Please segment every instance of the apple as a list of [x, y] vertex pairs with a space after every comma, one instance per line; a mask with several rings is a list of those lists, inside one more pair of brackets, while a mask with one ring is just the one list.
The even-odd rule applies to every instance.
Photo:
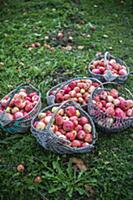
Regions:
[[17, 171], [20, 172], [24, 172], [25, 169], [23, 164], [19, 164], [17, 167]]
[[62, 116], [57, 114], [55, 117], [55, 121], [56, 125], [58, 125], [59, 126], [63, 124], [63, 120]]
[[41, 176], [36, 176], [34, 180], [35, 183], [40, 183], [42, 180]]
[[83, 140], [84, 139], [86, 134], [84, 130], [79, 130], [77, 136], [78, 139]]
[[68, 120], [65, 120], [63, 123], [63, 129], [66, 131], [72, 131], [74, 129], [74, 125], [72, 121]]
[[23, 118], [24, 116], [22, 112], [23, 111], [17, 111], [19, 112], [15, 112], [14, 115], [14, 119], [16, 120], [20, 118]]
[[69, 117], [76, 116], [76, 108], [73, 106], [68, 106], [65, 108], [65, 112]]
[[88, 121], [87, 117], [83, 116], [79, 118], [79, 124], [82, 126], [88, 123]]
[[92, 134], [89, 133], [88, 135], [87, 133], [84, 139], [85, 142], [92, 143]]
[[83, 128], [86, 133], [90, 133], [92, 130], [92, 128], [90, 124], [88, 123], [89, 124], [85, 124], [83, 127]]
[[72, 147], [81, 147], [82, 143], [81, 141], [77, 140], [73, 140], [71, 144]]

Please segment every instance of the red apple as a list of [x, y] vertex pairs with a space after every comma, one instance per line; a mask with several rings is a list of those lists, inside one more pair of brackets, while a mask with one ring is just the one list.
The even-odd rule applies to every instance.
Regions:
[[72, 147], [81, 147], [82, 143], [81, 141], [77, 140], [73, 140], [71, 144]]
[[66, 134], [66, 138], [71, 141], [75, 140], [76, 136], [76, 131], [70, 131], [72, 132], [67, 132]]
[[83, 140], [84, 139], [86, 134], [85, 131], [81, 130], [79, 130], [77, 136], [78, 139]]
[[68, 106], [65, 108], [65, 112], [69, 117], [76, 116], [76, 108], [73, 106]]
[[92, 130], [92, 128], [90, 124], [88, 123], [89, 124], [85, 124], [83, 127], [83, 128], [86, 133], [90, 133]]
[[88, 121], [87, 117], [83, 116], [79, 118], [79, 124], [82, 126], [88, 123]]
[[90, 134], [86, 134], [84, 141], [90, 143], [92, 143], [92, 134], [88, 133]]
[[17, 111], [19, 112], [14, 113], [14, 119], [16, 120], [25, 116], [23, 114], [21, 111]]
[[63, 129], [66, 131], [72, 131], [74, 129], [74, 125], [72, 121], [68, 120], [67, 120], [63, 122]]
[[25, 169], [23, 164], [19, 164], [17, 167], [17, 171], [19, 172], [23, 172]]

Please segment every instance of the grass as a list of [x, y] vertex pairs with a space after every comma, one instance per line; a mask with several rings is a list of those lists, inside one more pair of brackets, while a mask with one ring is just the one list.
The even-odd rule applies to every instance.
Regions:
[[[0, 51], [0, 99], [18, 84], [25, 81], [30, 82], [40, 89], [42, 93], [43, 106], [46, 106], [45, 96], [48, 89], [55, 84], [69, 78], [81, 76], [88, 76], [86, 69], [87, 64], [95, 55], [97, 51], [111, 51], [112, 54], [121, 58], [133, 69], [133, 61], [132, 54], [133, 48], [132, 43], [133, 27], [133, 16], [132, 12], [133, 6], [132, 1], [124, 0], [126, 1], [114, 0], [102, 1], [94, 0], [95, 1], [84, 0], [80, 1], [76, 0], [51, 0], [47, 1], [37, 0], [17, 0], [11, 1], [1, 1], [0, 22], [0, 42], [1, 46]], [[9, 135], [5, 133], [0, 133], [1, 138], [0, 143], [0, 200], [29, 200], [33, 199], [37, 200], [42, 199], [56, 200], [60, 199], [65, 200], [133, 200], [133, 167], [132, 163], [133, 159], [133, 140], [132, 127], [128, 130], [119, 134], [113, 134], [107, 137], [104, 133], [99, 134], [99, 139], [95, 150], [91, 154], [77, 155], [58, 155], [52, 152], [45, 151], [36, 141], [30, 133], [22, 135]], [[53, 39], [59, 31], [64, 31], [66, 36], [70, 35], [73, 37], [72, 50], [69, 51], [61, 49], [67, 44], [67, 39], [63, 42]], [[70, 158], [76, 157], [84, 161], [88, 171], [79, 171]], [[133, 79], [131, 75], [125, 84], [133, 93]], [[18, 173], [16, 167], [19, 163], [23, 163], [25, 167], [24, 173]], [[32, 50], [28, 47], [34, 42], [40, 42], [41, 46]], [[42, 178], [41, 183], [35, 184], [33, 178], [39, 174]], [[42, 44], [47, 43], [54, 47], [54, 51], [49, 50]], [[89, 23], [96, 25], [96, 31], [92, 31]], [[50, 38], [48, 42], [44, 39], [47, 34]], [[84, 46], [81, 50], [79, 46]]]

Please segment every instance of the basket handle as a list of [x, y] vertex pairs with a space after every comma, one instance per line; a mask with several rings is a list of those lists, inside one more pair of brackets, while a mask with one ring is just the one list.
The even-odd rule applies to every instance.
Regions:
[[113, 81], [117, 78], [117, 77], [113, 75], [111, 71], [108, 67], [108, 60], [110, 57], [111, 56], [109, 52], [105, 52], [104, 57], [104, 64], [107, 70], [107, 73], [103, 75], [104, 79], [108, 82], [110, 81], [108, 80]]

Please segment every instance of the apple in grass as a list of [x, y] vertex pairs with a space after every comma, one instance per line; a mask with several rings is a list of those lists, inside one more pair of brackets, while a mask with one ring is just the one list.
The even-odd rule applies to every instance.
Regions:
[[23, 164], [19, 164], [17, 167], [17, 171], [19, 172], [23, 172], [25, 169]]

